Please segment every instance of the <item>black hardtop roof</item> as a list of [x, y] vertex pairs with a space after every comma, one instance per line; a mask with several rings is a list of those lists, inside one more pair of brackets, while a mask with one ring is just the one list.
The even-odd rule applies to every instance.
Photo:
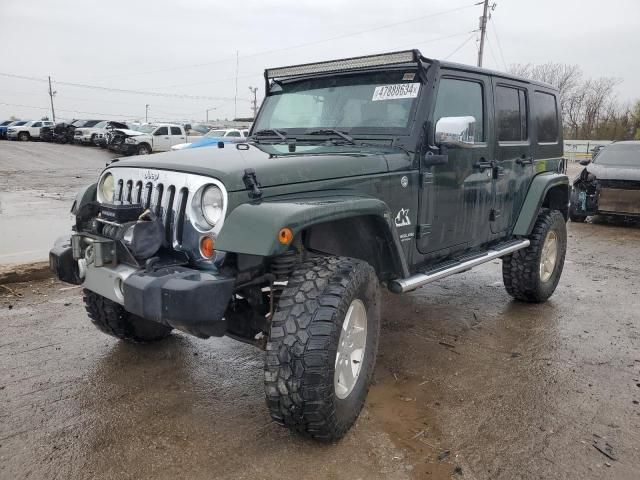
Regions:
[[418, 66], [418, 63], [439, 64], [440, 67], [487, 75], [530, 84], [557, 91], [557, 88], [549, 84], [502, 72], [464, 64], [439, 60], [426, 57], [418, 49], [390, 52], [377, 54], [345, 58], [274, 68], [265, 69], [265, 79], [305, 77], [319, 74], [336, 73], [350, 71], [364, 71], [374, 68], [378, 69], [384, 66], [399, 66], [411, 64]]

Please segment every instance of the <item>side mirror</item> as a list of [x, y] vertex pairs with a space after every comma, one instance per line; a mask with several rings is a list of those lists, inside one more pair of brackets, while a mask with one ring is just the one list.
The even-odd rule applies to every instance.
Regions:
[[592, 161], [588, 159], [584, 159], [579, 161], [580, 165], [585, 166], [589, 165], [591, 162]]
[[475, 141], [475, 133], [476, 119], [472, 116], [463, 116], [459, 117], [443, 117], [438, 120], [436, 124], [435, 135], [435, 142], [437, 146], [458, 147], [468, 147], [474, 145]]

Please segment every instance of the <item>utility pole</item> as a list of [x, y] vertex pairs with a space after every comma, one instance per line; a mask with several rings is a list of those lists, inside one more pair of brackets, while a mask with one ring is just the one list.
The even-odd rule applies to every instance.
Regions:
[[145, 104], [145, 123], [148, 123], [148, 110], [150, 105], [149, 104]]
[[249, 86], [249, 90], [252, 92], [253, 96], [252, 104], [253, 116], [254, 120], [256, 119], [258, 107], [257, 106], [257, 94], [258, 88]]
[[50, 75], [48, 78], [49, 88], [49, 94], [51, 103], [52, 115], [52, 120], [55, 124], [55, 115], [53, 98], [54, 96], [57, 92], [56, 91], [52, 91], [51, 79]]
[[483, 4], [483, 15], [479, 18], [480, 40], [478, 55], [477, 66], [482, 67], [484, 47], [487, 23], [491, 16], [489, 9], [492, 11], [496, 8], [497, 4], [495, 3], [489, 6], [489, 0], [482, 0], [484, 1], [476, 4], [477, 5]]
[[239, 59], [239, 52], [237, 49], [236, 54], [236, 63], [235, 82], [235, 86], [234, 107], [234, 118], [237, 118], [237, 105], [238, 85], [238, 81]]

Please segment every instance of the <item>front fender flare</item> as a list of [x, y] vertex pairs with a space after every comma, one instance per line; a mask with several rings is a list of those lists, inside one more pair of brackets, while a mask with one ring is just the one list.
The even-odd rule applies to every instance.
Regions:
[[401, 262], [403, 273], [409, 272], [392, 216], [386, 203], [376, 198], [340, 194], [342, 195], [295, 198], [272, 199], [258, 203], [246, 203], [235, 208], [227, 217], [216, 241], [216, 250], [268, 257], [284, 253], [290, 246], [281, 244], [278, 240], [278, 231], [285, 226], [293, 230], [294, 235], [313, 225], [360, 216], [373, 216], [381, 218], [388, 228], [394, 244], [391, 249]]
[[531, 183], [513, 230], [513, 235], [528, 236], [532, 231], [539, 212], [548, 194], [552, 189], [559, 188], [566, 190], [566, 197], [567, 205], [562, 206], [564, 207], [563, 213], [568, 209], [569, 189], [570, 191], [569, 180], [567, 175], [551, 172], [545, 172], [534, 177]]

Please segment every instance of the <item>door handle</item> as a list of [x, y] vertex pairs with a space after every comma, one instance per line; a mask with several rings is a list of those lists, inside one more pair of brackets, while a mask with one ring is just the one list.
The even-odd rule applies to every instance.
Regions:
[[169, 137], [164, 137], [164, 139], [169, 139]]
[[533, 157], [528, 157], [528, 158], [523, 154], [520, 158], [516, 159], [516, 163], [519, 165], [523, 166], [526, 165], [532, 165], [533, 163]]
[[476, 163], [472, 166], [477, 169], [478, 169], [482, 172], [483, 170], [491, 168], [495, 168], [496, 164], [496, 162], [492, 160], [490, 161], [486, 161], [482, 156], [477, 163], [476, 161]]

